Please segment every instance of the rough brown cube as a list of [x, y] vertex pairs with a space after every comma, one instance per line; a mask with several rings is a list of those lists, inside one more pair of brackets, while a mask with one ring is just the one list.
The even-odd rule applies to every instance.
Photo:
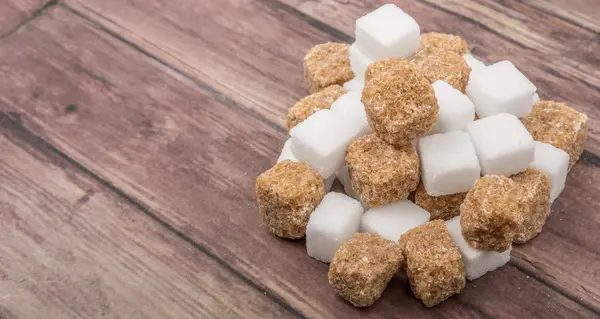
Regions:
[[367, 307], [372, 305], [382, 294], [388, 283], [399, 268], [403, 258], [400, 248], [393, 242], [373, 233], [357, 233], [337, 250], [329, 267], [328, 278], [330, 284], [340, 296], [357, 307]]
[[348, 168], [353, 189], [357, 192], [364, 203], [371, 207], [375, 207], [407, 198], [410, 192], [416, 189], [420, 179], [419, 158], [413, 146], [409, 143], [402, 146], [394, 146], [389, 144], [372, 134], [353, 140], [347, 149], [345, 158]]
[[388, 58], [371, 63], [367, 68], [365, 72], [365, 84], [376, 75], [382, 72], [387, 72], [397, 70], [406, 67], [410, 65], [410, 60], [402, 58]]
[[422, 34], [420, 38], [420, 50], [429, 49], [429, 48], [444, 51], [450, 51], [462, 56], [463, 55], [469, 53], [469, 49], [467, 43], [464, 39], [459, 36], [451, 34], [432, 32]]
[[450, 195], [436, 196], [432, 196], [427, 193], [423, 184], [421, 183], [418, 187], [415, 194], [415, 203], [420, 206], [431, 214], [430, 220], [442, 219], [440, 220], [448, 220], [459, 215], [460, 215], [460, 207], [466, 196], [467, 192], [459, 193]]
[[299, 101], [289, 109], [286, 122], [288, 131], [317, 111], [323, 109], [330, 109], [333, 103], [341, 96], [347, 92], [339, 85], [332, 85], [318, 92], [305, 97]]
[[422, 136], [431, 130], [438, 120], [439, 107], [431, 83], [410, 67], [379, 73], [368, 82], [363, 90], [362, 97], [369, 125], [376, 135], [390, 144], [399, 145], [409, 144], [414, 138]]
[[475, 249], [500, 252], [507, 250], [511, 245], [516, 232], [523, 221], [523, 217], [519, 210], [518, 197], [518, 189], [515, 183], [508, 177], [497, 175], [485, 175], [479, 179], [468, 193], [460, 208], [462, 234], [466, 242]]
[[324, 183], [320, 175], [306, 164], [286, 160], [279, 163], [259, 176], [255, 185], [260, 217], [262, 221], [272, 233], [281, 237], [295, 239], [304, 237], [309, 217], [321, 201], [325, 195]]
[[428, 307], [436, 305], [461, 291], [466, 285], [464, 264], [459, 250], [452, 240], [444, 222], [440, 220], [436, 220], [412, 229], [401, 236], [399, 243], [405, 259], [407, 273], [413, 293]]
[[464, 93], [466, 92], [466, 87], [469, 81], [471, 69], [462, 56], [451, 51], [446, 51], [429, 48], [422, 50], [415, 54], [412, 63], [416, 70], [432, 83], [438, 80], [444, 81]]
[[523, 221], [516, 233], [513, 242], [522, 244], [530, 240], [540, 233], [551, 211], [550, 206], [551, 183], [549, 178], [542, 172], [531, 168], [511, 177], [517, 186], [519, 191], [519, 210], [523, 217]]
[[522, 119], [523, 123], [535, 140], [553, 145], [555, 147], [563, 150], [569, 154], [569, 170], [572, 168], [582, 154], [587, 137], [588, 129], [588, 119], [586, 115], [577, 111], [566, 104], [553, 101], [540, 101], [533, 106], [532, 111], [529, 115]]
[[355, 77], [350, 67], [349, 52], [349, 48], [348, 44], [342, 43], [330, 43], [319, 44], [312, 48], [304, 58], [304, 76], [309, 92], [314, 93], [332, 85], [341, 85]]

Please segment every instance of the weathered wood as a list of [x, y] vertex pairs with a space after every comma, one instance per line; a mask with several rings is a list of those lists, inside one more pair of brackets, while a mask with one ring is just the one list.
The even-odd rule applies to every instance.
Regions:
[[130, 318], [269, 317], [292, 316], [281, 307], [215, 261], [175, 235], [58, 155], [42, 142], [24, 130], [4, 113], [0, 114], [0, 231], [0, 318]]
[[547, 12], [559, 18], [594, 32], [600, 33], [600, 25], [598, 22], [600, 19], [600, 2], [592, 0], [522, 0], [523, 2], [534, 6], [540, 10]]
[[57, 2], [50, 0], [2, 0], [0, 3], [0, 38], [23, 23], [33, 15], [50, 3]]
[[[257, 218], [253, 187], [255, 177], [273, 163], [285, 137], [283, 130], [248, 114], [247, 109], [207, 89], [200, 89], [179, 75], [115, 39], [64, 9], [57, 8], [33, 23], [24, 31], [4, 39], [0, 48], [0, 107], [18, 112], [29, 129], [33, 130], [133, 201], [138, 202], [236, 270], [307, 316], [316, 317], [349, 317], [364, 316], [415, 317], [432, 316], [465, 317], [500, 316], [518, 313], [528, 317], [536, 316], [593, 317], [593, 312], [512, 266], [507, 267], [472, 284], [460, 295], [433, 309], [427, 310], [411, 296], [406, 280], [398, 279], [391, 284], [384, 298], [366, 311], [359, 311], [335, 296], [326, 279], [327, 266], [308, 257], [302, 241], [297, 242], [282, 240], [268, 234]], [[9, 54], [18, 47], [23, 54]], [[286, 28], [279, 21], [273, 28]]]

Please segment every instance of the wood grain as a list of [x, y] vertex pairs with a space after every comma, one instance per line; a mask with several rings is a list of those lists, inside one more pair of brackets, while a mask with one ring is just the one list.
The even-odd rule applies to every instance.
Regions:
[[600, 2], [587, 0], [523, 0], [523, 2], [533, 6], [542, 11], [547, 12], [559, 18], [586, 29], [593, 32], [600, 33], [600, 25], [598, 22], [600, 19]]
[[25, 131], [5, 114], [0, 115], [0, 235], [0, 318], [185, 318], [263, 317], [290, 317], [289, 313], [216, 262], [176, 236], [140, 211], [59, 156], [40, 140]]
[[[209, 88], [197, 86], [175, 71], [131, 48], [63, 8], [55, 8], [20, 32], [5, 39], [0, 47], [0, 106], [18, 112], [28, 127], [95, 174], [113, 188], [166, 221], [184, 237], [192, 239], [207, 251], [226, 262], [234, 269], [268, 291], [275, 298], [287, 302], [301, 314], [311, 317], [377, 317], [384, 314], [390, 317], [490, 317], [505, 313], [532, 316], [595, 317], [593, 310], [566, 297], [555, 288], [547, 286], [513, 266], [508, 266], [472, 284], [460, 295], [431, 310], [427, 310], [411, 296], [406, 280], [398, 279], [392, 283], [383, 299], [365, 311], [359, 311], [335, 296], [328, 285], [326, 277], [327, 265], [315, 261], [306, 255], [303, 242], [284, 241], [268, 234], [258, 220], [253, 188], [255, 177], [272, 165], [285, 138], [283, 130], [249, 112], [247, 107], [229, 99]], [[286, 24], [278, 23], [272, 27], [287, 30]], [[10, 55], [15, 48], [20, 48], [24, 54]], [[265, 13], [258, 6], [256, 20]], [[589, 166], [579, 166], [587, 170], [595, 169]], [[274, 95], [272, 99], [284, 98]]]
[[0, 38], [13, 30], [30, 18], [34, 14], [44, 8], [48, 4], [53, 3], [57, 1], [45, 0], [2, 0], [0, 3]]

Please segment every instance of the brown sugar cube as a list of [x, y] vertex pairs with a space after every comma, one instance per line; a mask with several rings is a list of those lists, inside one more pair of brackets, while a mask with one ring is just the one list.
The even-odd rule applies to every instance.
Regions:
[[382, 294], [388, 283], [399, 268], [403, 258], [400, 248], [393, 242], [373, 233], [356, 233], [337, 250], [329, 267], [328, 278], [330, 284], [341, 297], [348, 301], [356, 307], [367, 307], [372, 305]]
[[587, 137], [588, 129], [588, 119], [586, 115], [577, 111], [566, 104], [552, 101], [540, 101], [534, 105], [530, 114], [521, 120], [522, 122], [535, 140], [553, 145], [555, 147], [563, 150], [569, 154], [569, 170], [572, 168], [582, 154]]
[[409, 193], [416, 189], [420, 179], [419, 158], [413, 146], [409, 143], [402, 146], [394, 146], [389, 144], [372, 134], [354, 140], [346, 150], [345, 160], [347, 164], [353, 189], [357, 192], [364, 203], [371, 207], [375, 207], [394, 202], [408, 197]]
[[286, 123], [288, 131], [317, 111], [323, 109], [330, 109], [333, 103], [341, 96], [347, 92], [339, 85], [332, 85], [316, 93], [310, 95], [303, 98], [290, 108], [288, 112]]
[[321, 201], [325, 195], [324, 183], [320, 175], [306, 164], [286, 160], [276, 164], [257, 178], [255, 187], [261, 221], [268, 227], [269, 231], [278, 236], [286, 238], [295, 239], [304, 237], [309, 217]]
[[376, 135], [390, 144], [399, 145], [409, 144], [414, 138], [422, 136], [431, 130], [438, 120], [439, 106], [430, 82], [410, 67], [379, 73], [368, 82], [363, 90], [361, 100], [364, 104], [369, 125]]
[[409, 66], [410, 64], [410, 60], [402, 58], [389, 58], [370, 63], [365, 72], [365, 84], [376, 75], [382, 72], [387, 72], [392, 71]]
[[466, 62], [462, 55], [449, 51], [438, 50], [429, 48], [422, 50], [415, 54], [412, 63], [416, 70], [432, 83], [438, 80], [444, 81], [463, 93], [465, 93], [468, 82], [471, 69]]
[[319, 44], [312, 48], [304, 58], [304, 76], [309, 92], [314, 93], [332, 85], [341, 85], [355, 77], [350, 67], [349, 52], [349, 44], [328, 42], [329, 43]]
[[425, 33], [420, 36], [420, 50], [427, 49], [438, 49], [444, 51], [450, 51], [462, 56], [463, 55], [469, 53], [469, 49], [467, 43], [464, 39], [459, 36], [451, 34], [440, 33], [434, 32]]
[[511, 177], [518, 188], [519, 198], [519, 210], [523, 217], [523, 222], [518, 228], [513, 240], [514, 243], [522, 244], [530, 240], [540, 233], [550, 213], [550, 193], [551, 188], [550, 179], [542, 172], [531, 168], [524, 171]]
[[450, 195], [436, 196], [432, 196], [427, 193], [423, 184], [421, 183], [418, 187], [415, 194], [415, 203], [430, 213], [430, 219], [433, 220], [439, 219], [444, 220], [448, 220], [459, 215], [460, 215], [460, 207], [466, 196], [467, 192], [459, 193]]
[[515, 183], [508, 177], [497, 175], [485, 175], [479, 179], [468, 193], [460, 208], [462, 234], [466, 242], [475, 249], [490, 251], [503, 252], [509, 248], [516, 233], [523, 221], [523, 217], [519, 210], [518, 197], [518, 189]]
[[422, 301], [428, 307], [432, 307], [460, 292], [466, 285], [464, 264], [459, 250], [452, 240], [444, 222], [439, 219], [414, 228], [401, 236], [399, 243], [405, 259], [407, 273], [412, 290], [416, 297]]

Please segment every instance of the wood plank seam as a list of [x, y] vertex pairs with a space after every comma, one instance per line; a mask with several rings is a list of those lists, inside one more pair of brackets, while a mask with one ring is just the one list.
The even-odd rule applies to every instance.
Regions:
[[89, 177], [96, 181], [138, 209], [162, 227], [174, 234], [185, 242], [215, 261], [221, 266], [228, 271], [256, 290], [262, 293], [274, 302], [296, 317], [301, 318], [307, 318], [298, 310], [292, 307], [284, 301], [277, 295], [244, 275], [235, 269], [209, 249], [198, 243], [169, 224], [160, 218], [144, 205], [135, 199], [131, 197], [108, 181], [102, 178], [73, 159], [39, 136], [35, 134], [22, 125], [20, 115], [10, 112], [0, 112], [0, 123], [5, 121], [12, 125], [16, 126], [28, 134], [36, 142], [31, 144], [43, 145], [60, 157]]
[[589, 32], [598, 35], [600, 35], [600, 33], [571, 19], [569, 19], [565, 17], [560, 16], [549, 10], [543, 9], [530, 3], [530, 2], [522, 0], [515, 0], [517, 1], [536, 10], [541, 11], [548, 15], [553, 17], [554, 18], [562, 21], [572, 25]]
[[29, 22], [44, 14], [47, 10], [55, 5], [59, 4], [59, 0], [51, 0], [45, 4], [40, 8], [33, 13], [33, 14], [22, 21], [11, 29], [5, 33], [0, 35], [0, 40], [1, 40], [6, 37], [9, 36], [17, 31]]

